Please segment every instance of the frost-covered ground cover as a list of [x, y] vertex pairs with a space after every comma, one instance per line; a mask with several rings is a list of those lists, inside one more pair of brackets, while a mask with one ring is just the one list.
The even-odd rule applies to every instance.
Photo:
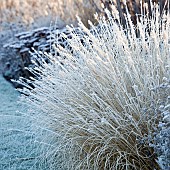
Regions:
[[32, 170], [38, 169], [42, 170], [43, 168], [44, 167], [39, 167], [37, 159], [38, 155], [37, 148], [37, 146], [35, 142], [33, 133], [32, 133], [30, 128], [31, 124], [31, 120], [29, 119], [30, 118], [20, 113], [26, 112], [26, 108], [17, 103], [19, 99], [20, 95], [12, 85], [8, 82], [1, 76], [0, 77], [0, 170], [23, 170], [34, 169]]

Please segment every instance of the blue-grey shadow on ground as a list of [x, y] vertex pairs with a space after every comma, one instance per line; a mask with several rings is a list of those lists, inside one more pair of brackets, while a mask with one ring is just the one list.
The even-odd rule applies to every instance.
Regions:
[[8, 82], [0, 75], [0, 170], [17, 170], [40, 169], [44, 169], [41, 167], [39, 167], [38, 162], [37, 144], [34, 139], [34, 136], [30, 129], [31, 125], [31, 121], [28, 116], [27, 118], [26, 112], [26, 108], [20, 104], [19, 105], [18, 101], [20, 97], [20, 93]]

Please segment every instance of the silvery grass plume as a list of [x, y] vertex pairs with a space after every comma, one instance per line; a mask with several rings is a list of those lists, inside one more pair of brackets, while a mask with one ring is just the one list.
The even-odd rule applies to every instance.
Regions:
[[[36, 59], [38, 64], [32, 71], [33, 74], [38, 75], [38, 79], [25, 80], [21, 78], [19, 82], [25, 84], [21, 101], [32, 107], [28, 113], [34, 122], [32, 128], [39, 144], [41, 151], [41, 161], [48, 162], [48, 169], [89, 170], [119, 170], [124, 169], [133, 170], [146, 170], [163, 169], [169, 166], [168, 156], [166, 155], [169, 144], [164, 141], [169, 138], [167, 136], [161, 137], [161, 127], [165, 130], [169, 126], [170, 82], [170, 19], [169, 14], [160, 16], [157, 8], [153, 8], [153, 14], [151, 18], [144, 16], [140, 16], [140, 22], [134, 27], [129, 15], [126, 16], [127, 25], [125, 29], [122, 28], [116, 15], [112, 18], [107, 10], [108, 19], [102, 18], [99, 19], [99, 25], [95, 26], [89, 22], [91, 26], [91, 30], [88, 29], [79, 21], [79, 33], [72, 27], [68, 27], [72, 35], [72, 39], [68, 39], [63, 33], [63, 38], [67, 38], [69, 45], [64, 48], [59, 46], [52, 47], [61, 55], [54, 57], [48, 54], [37, 53]], [[161, 151], [155, 150], [160, 146], [159, 139], [164, 147]], [[43, 60], [44, 56], [50, 60], [48, 64]], [[34, 88], [28, 84], [33, 84]]]

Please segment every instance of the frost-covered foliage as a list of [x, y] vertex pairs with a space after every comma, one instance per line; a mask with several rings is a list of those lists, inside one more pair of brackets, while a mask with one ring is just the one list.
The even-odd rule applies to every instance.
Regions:
[[[87, 19], [94, 20], [93, 14], [97, 9], [99, 5], [100, 7], [100, 0], [47, 0], [49, 1], [43, 0], [0, 0], [0, 22], [24, 23], [24, 24], [28, 25], [32, 24], [36, 26], [37, 25], [41, 26], [50, 25], [50, 20], [55, 21], [56, 17], [60, 19], [67, 24], [73, 23], [76, 22], [76, 15], [80, 15], [83, 19], [83, 23], [87, 24]], [[1, 29], [2, 24], [0, 28]]]
[[[151, 146], [154, 146], [155, 151], [158, 155], [158, 162], [162, 169], [168, 169], [170, 166], [170, 130], [170, 96], [169, 96], [166, 98], [168, 99], [161, 103], [161, 104], [158, 110], [161, 114], [162, 118], [159, 123], [157, 133], [155, 133], [154, 142], [155, 143]], [[169, 83], [163, 83], [162, 85], [158, 87], [159, 91], [165, 91], [163, 92], [164, 94], [166, 93], [170, 94], [169, 88], [170, 88], [170, 86], [167, 84]]]
[[[79, 23], [81, 34], [74, 30], [74, 28], [68, 28], [72, 35], [72, 39], [68, 40], [69, 46], [64, 48], [59, 46], [54, 46], [56, 53], [61, 55], [53, 57], [49, 54], [39, 54], [36, 56], [37, 64], [32, 73], [39, 76], [38, 80], [33, 79], [26, 82], [21, 79], [20, 83], [25, 84], [26, 88], [20, 91], [26, 95], [22, 95], [22, 101], [31, 106], [29, 114], [35, 122], [32, 127], [42, 152], [41, 157], [41, 161], [45, 161], [49, 165], [48, 169], [67, 169], [72, 170], [81, 169], [93, 169], [98, 170], [119, 169], [137, 170], [160, 169], [169, 166], [167, 154], [169, 145], [167, 136], [169, 123], [169, 112], [170, 78], [170, 16], [168, 15], [159, 16], [157, 9], [153, 9], [153, 15], [150, 19], [145, 16], [140, 16], [140, 22], [134, 27], [128, 14], [126, 18], [127, 24], [127, 28], [123, 29], [119, 23], [119, 19], [110, 17], [107, 11], [108, 19], [101, 18], [97, 27], [91, 25], [91, 30], [87, 29], [80, 21]], [[43, 60], [44, 56], [51, 60], [48, 64]], [[34, 86], [34, 88], [28, 84], [31, 82]], [[62, 38], [67, 38], [65, 34]]]

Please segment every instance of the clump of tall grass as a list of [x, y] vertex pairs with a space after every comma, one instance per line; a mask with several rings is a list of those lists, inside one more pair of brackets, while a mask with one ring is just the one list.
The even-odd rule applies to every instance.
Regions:
[[[30, 114], [34, 121], [33, 129], [38, 141], [42, 147], [42, 156], [45, 161], [49, 162], [50, 169], [90, 169], [100, 170], [103, 169], [131, 169], [142, 170], [157, 169], [161, 169], [158, 159], [159, 153], [155, 152], [155, 147], [158, 145], [156, 135], [159, 129], [160, 121], [165, 122], [161, 108], [167, 107], [169, 103], [170, 69], [170, 19], [169, 14], [160, 16], [156, 8], [153, 8], [153, 14], [151, 18], [144, 16], [140, 16], [140, 20], [135, 27], [127, 13], [126, 20], [127, 24], [125, 30], [119, 23], [119, 18], [111, 16], [106, 10], [108, 17], [107, 21], [103, 16], [99, 21], [99, 25], [96, 27], [89, 22], [91, 26], [91, 30], [87, 29], [79, 20], [79, 34], [74, 28], [68, 27], [71, 33], [72, 39], [67, 39], [69, 46], [64, 48], [59, 46], [52, 47], [61, 55], [53, 57], [49, 54], [43, 54], [39, 53], [36, 57], [38, 65], [32, 70], [32, 74], [39, 75], [38, 79], [31, 81], [19, 80], [27, 87], [22, 90], [23, 95], [22, 100], [31, 106]], [[48, 64], [44, 61], [42, 56], [49, 57], [50, 61]], [[28, 85], [32, 81], [34, 88]], [[62, 38], [68, 38], [64, 34]]]

